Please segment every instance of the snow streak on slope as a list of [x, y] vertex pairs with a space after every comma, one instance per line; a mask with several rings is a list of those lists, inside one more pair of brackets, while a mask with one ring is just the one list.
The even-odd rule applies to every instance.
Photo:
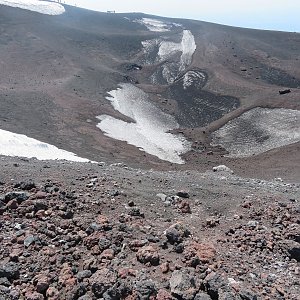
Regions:
[[64, 8], [61, 4], [52, 2], [45, 1], [31, 0], [0, 0], [0, 4], [8, 6], [15, 7], [32, 11], [44, 14], [51, 15], [59, 15], [65, 12]]
[[75, 156], [76, 154], [60, 149], [50, 144], [44, 143], [32, 138], [30, 138], [25, 135], [18, 134], [3, 130], [0, 129], [0, 155], [25, 157], [30, 158], [35, 157], [40, 160], [57, 160], [55, 159], [64, 160], [74, 161], [81, 162], [88, 162], [90, 160]]
[[183, 77], [183, 88], [186, 89], [194, 85], [196, 85], [198, 84], [199, 86], [204, 82], [206, 81], [206, 76], [203, 72], [199, 71], [196, 71], [192, 70], [187, 72], [186, 72]]
[[139, 23], [146, 26], [150, 31], [159, 32], [165, 32], [170, 30], [168, 24], [165, 23], [161, 21], [153, 19], [147, 18], [143, 18], [143, 19], [136, 21]]
[[157, 59], [157, 52], [159, 48], [160, 42], [160, 40], [158, 39], [153, 39], [151, 40], [146, 40], [141, 42], [141, 43], [143, 47], [144, 56], [143, 59], [143, 64], [154, 64]]
[[213, 145], [221, 145], [228, 151], [230, 157], [246, 157], [259, 154], [269, 150], [295, 143], [300, 141], [300, 111], [288, 109], [278, 109], [256, 108], [245, 113], [239, 117], [229, 122], [218, 130], [213, 133]]
[[125, 141], [129, 144], [133, 145], [144, 151], [161, 159], [175, 163], [181, 164], [185, 163], [179, 155], [187, 152], [190, 148], [190, 144], [182, 137], [176, 136], [168, 132], [168, 131], [179, 127], [174, 117], [163, 112], [149, 101], [147, 94], [140, 89], [131, 84], [120, 84], [120, 88], [114, 90], [109, 93], [110, 97], [106, 97], [111, 103], [114, 108], [124, 115], [129, 117], [135, 121], [135, 123], [129, 123], [106, 115], [98, 116], [100, 122], [97, 127], [101, 129], [106, 135], [115, 139]]
[[181, 43], [177, 43], [168, 41], [161, 41], [159, 45], [158, 56], [159, 61], [163, 61], [168, 59], [170, 57], [177, 52], [182, 52], [182, 50]]
[[183, 35], [181, 43], [182, 54], [180, 60], [180, 67], [179, 71], [184, 71], [187, 66], [192, 62], [192, 57], [196, 49], [196, 45], [194, 37], [192, 33], [188, 30], [184, 30], [183, 33]]
[[191, 62], [192, 61], [192, 57], [196, 49], [196, 45], [194, 37], [192, 33], [188, 30], [184, 30], [182, 34], [182, 39], [180, 43], [171, 42], [165, 41], [161, 41], [158, 52], [159, 60], [162, 61], [166, 60], [171, 57], [174, 53], [178, 52], [182, 52], [180, 59], [179, 66], [179, 71], [183, 71]]
[[139, 20], [134, 21], [136, 22], [146, 26], [148, 29], [149, 30], [155, 32], [166, 32], [171, 30], [173, 26], [174, 27], [181, 27], [181, 25], [176, 23], [165, 22], [155, 19], [147, 18], [143, 18]]
[[[168, 83], [172, 83], [180, 73], [184, 71], [192, 62], [192, 57], [196, 49], [196, 45], [194, 37], [190, 30], [183, 30], [182, 37], [180, 42], [175, 42], [166, 40], [158, 39], [143, 41], [142, 44], [144, 48], [144, 52], [146, 56], [146, 63], [161, 62], [167, 62], [163, 65], [162, 74], [163, 76]], [[173, 56], [181, 52], [181, 55], [179, 61], [174, 61]], [[151, 62], [150, 58], [148, 57], [152, 57], [155, 51], [157, 51], [157, 55], [155, 60]]]

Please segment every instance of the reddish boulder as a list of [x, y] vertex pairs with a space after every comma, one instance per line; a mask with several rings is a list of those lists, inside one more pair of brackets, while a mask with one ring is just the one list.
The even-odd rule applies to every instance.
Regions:
[[216, 250], [214, 246], [210, 243], [202, 243], [192, 242], [186, 246], [184, 252], [184, 257], [188, 260], [186, 261], [190, 261], [196, 258], [197, 259], [201, 262], [204, 263], [210, 262], [216, 255]]
[[155, 266], [159, 264], [159, 254], [157, 250], [152, 246], [145, 246], [139, 250], [136, 255], [139, 262], [145, 264], [149, 262], [151, 265]]

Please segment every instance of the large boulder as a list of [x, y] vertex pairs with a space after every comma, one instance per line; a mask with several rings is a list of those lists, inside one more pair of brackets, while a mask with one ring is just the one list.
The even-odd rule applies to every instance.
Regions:
[[212, 298], [207, 294], [203, 292], [198, 292], [200, 293], [197, 293], [194, 299], [195, 300], [212, 300]]
[[136, 255], [139, 262], [145, 264], [149, 262], [151, 265], [155, 266], [159, 264], [159, 254], [157, 250], [152, 246], [145, 246], [138, 250], [138, 251]]
[[198, 263], [207, 263], [214, 259], [216, 255], [216, 250], [214, 246], [210, 243], [199, 243], [193, 241], [193, 242], [189, 243], [185, 246], [184, 255], [187, 262], [198, 261]]
[[181, 243], [186, 236], [187, 238], [190, 234], [190, 232], [188, 229], [184, 224], [180, 223], [176, 223], [169, 227], [165, 232], [165, 234], [170, 244]]
[[0, 278], [2, 277], [6, 277], [7, 279], [11, 281], [11, 280], [18, 279], [20, 275], [19, 269], [19, 265], [17, 263], [13, 262], [9, 262], [5, 264], [0, 266]]
[[172, 295], [181, 299], [190, 300], [194, 299], [195, 296], [199, 290], [200, 287], [195, 275], [194, 270], [187, 268], [186, 269], [176, 270], [173, 272], [169, 282]]
[[151, 295], [152, 296], [155, 296], [157, 292], [157, 289], [155, 283], [151, 280], [144, 280], [136, 282], [136, 283], [134, 287], [139, 297], [138, 299], [145, 300], [149, 299]]
[[93, 292], [96, 297], [102, 297], [104, 293], [116, 283], [117, 279], [115, 272], [107, 268], [102, 268], [94, 273], [90, 278], [91, 287]]
[[233, 171], [228, 167], [224, 165], [221, 165], [213, 167], [213, 171], [216, 172], [224, 172], [228, 173], [233, 174]]

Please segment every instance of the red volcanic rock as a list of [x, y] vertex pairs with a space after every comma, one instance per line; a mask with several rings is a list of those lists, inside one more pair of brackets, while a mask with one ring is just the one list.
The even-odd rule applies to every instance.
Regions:
[[23, 251], [20, 247], [20, 249], [16, 248], [18, 249], [13, 249], [9, 255], [11, 261], [15, 262], [19, 261], [19, 257], [22, 255]]
[[216, 255], [216, 250], [214, 246], [210, 243], [202, 243], [192, 242], [186, 246], [183, 254], [185, 258], [189, 261], [196, 258], [197, 259], [201, 262], [204, 263], [210, 262]]
[[77, 281], [77, 279], [75, 278], [71, 268], [67, 263], [65, 263], [62, 268], [59, 275], [58, 282], [63, 286], [67, 287], [68, 289], [72, 289], [73, 286], [76, 285]]
[[117, 279], [116, 273], [107, 268], [101, 268], [101, 269], [95, 272], [90, 279], [91, 287], [93, 292], [96, 297], [102, 297], [105, 292], [116, 283]]
[[178, 206], [182, 213], [191, 213], [191, 210], [190, 205], [188, 201], [182, 201]]
[[103, 251], [100, 256], [101, 259], [106, 259], [111, 260], [113, 259], [115, 254], [113, 249], [107, 249]]
[[139, 250], [136, 255], [139, 262], [145, 264], [149, 262], [151, 265], [155, 266], [159, 264], [159, 254], [157, 250], [152, 246], [145, 246]]
[[46, 295], [47, 299], [55, 300], [59, 300], [60, 295], [59, 291], [55, 288], [53, 287], [49, 287], [46, 292]]
[[10, 200], [7, 204], [6, 207], [9, 209], [17, 209], [18, 207], [18, 203], [16, 199], [12, 199], [14, 200]]
[[98, 245], [99, 240], [103, 235], [104, 234], [100, 232], [96, 232], [92, 234], [84, 239], [84, 243], [88, 249], [90, 249], [97, 245]]
[[37, 293], [39, 292], [28, 292], [25, 294], [26, 300], [44, 300], [44, 298], [43, 294]]
[[42, 293], [46, 292], [47, 288], [48, 290], [49, 284], [50, 284], [49, 279], [47, 275], [39, 274], [34, 279], [34, 283], [36, 287], [37, 292]]
[[38, 191], [33, 197], [35, 199], [45, 199], [47, 197], [47, 193], [42, 191]]
[[121, 268], [123, 269], [119, 269], [118, 274], [119, 277], [123, 279], [129, 276], [134, 277], [136, 276], [136, 271], [134, 269], [130, 268]]
[[169, 269], [169, 264], [170, 263], [166, 262], [160, 265], [160, 270], [161, 268], [162, 273], [168, 273]]
[[172, 300], [173, 298], [171, 294], [171, 292], [170, 294], [167, 290], [163, 289], [160, 289], [157, 294], [156, 299], [159, 300]]
[[148, 244], [148, 241], [146, 240], [132, 240], [134, 241], [130, 241], [128, 245], [128, 246], [131, 250], [136, 252], [137, 250], [138, 252], [138, 249]]

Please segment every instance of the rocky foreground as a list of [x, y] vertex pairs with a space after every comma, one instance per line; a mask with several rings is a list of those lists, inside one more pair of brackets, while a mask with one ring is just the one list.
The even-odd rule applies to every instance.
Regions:
[[0, 299], [78, 299], [82, 300], [95, 299], [188, 299], [206, 300], [213, 299], [236, 299], [243, 300], [266, 299], [299, 299], [300, 289], [299, 263], [300, 257], [299, 212], [300, 184], [288, 184], [279, 179], [269, 182], [260, 180], [239, 178], [226, 168], [219, 168], [202, 174], [195, 172], [161, 172], [137, 170], [121, 165], [90, 164], [51, 162], [44, 163], [33, 160], [10, 158], [0, 158], [0, 239], [1, 245], [0, 260]]

